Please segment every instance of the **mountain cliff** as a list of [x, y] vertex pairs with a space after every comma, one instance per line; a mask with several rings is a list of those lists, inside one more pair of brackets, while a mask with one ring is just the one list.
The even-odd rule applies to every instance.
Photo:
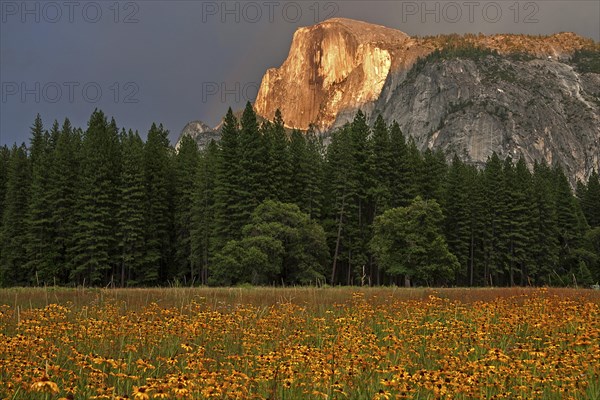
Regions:
[[190, 122], [183, 128], [175, 145], [175, 149], [178, 150], [181, 143], [181, 141], [184, 136], [188, 136], [195, 140], [199, 147], [203, 149], [209, 144], [211, 140], [220, 140], [220, 133], [218, 127], [213, 129], [201, 121], [197, 120]]
[[450, 157], [454, 152], [469, 162], [483, 163], [494, 150], [501, 155], [523, 156], [530, 166], [534, 160], [545, 160], [549, 163], [560, 162], [573, 180], [586, 178], [600, 163], [600, 46], [593, 41], [570, 33], [562, 33], [549, 36], [500, 35], [445, 35], [421, 38], [411, 37], [397, 30], [353, 20], [337, 18], [296, 31], [288, 57], [281, 67], [268, 70], [263, 79], [255, 105], [258, 114], [271, 119], [277, 107], [281, 110], [288, 127], [305, 130], [311, 125], [323, 132], [350, 121], [360, 108], [373, 118], [380, 113], [389, 121], [397, 120], [404, 132], [412, 136], [420, 147], [442, 148]]
[[[222, 119], [218, 125], [212, 128], [200, 120], [197, 120], [187, 123], [180, 133], [174, 148], [178, 151], [183, 137], [188, 136], [192, 138], [197, 144], [199, 149], [201, 150], [205, 149], [212, 140], [217, 142], [221, 139], [223, 123]], [[243, 110], [236, 110], [234, 115], [238, 121], [242, 118]], [[257, 122], [261, 124], [266, 121], [266, 119], [257, 114]]]
[[307, 129], [310, 124], [315, 124], [318, 129], [325, 130], [331, 127], [340, 111], [357, 109], [367, 103], [372, 103], [378, 99], [387, 80], [393, 71], [405, 69], [419, 57], [427, 53], [427, 49], [415, 46], [417, 42], [402, 32], [384, 27], [346, 19], [332, 19], [314, 26], [301, 28], [295, 32], [288, 58], [280, 68], [268, 70], [263, 79], [255, 104], [257, 112], [265, 116], [271, 116], [278, 107], [286, 118], [286, 123], [290, 128]]

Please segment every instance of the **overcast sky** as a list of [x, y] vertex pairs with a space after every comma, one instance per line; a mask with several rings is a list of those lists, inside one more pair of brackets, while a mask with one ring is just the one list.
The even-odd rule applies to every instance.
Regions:
[[144, 137], [152, 122], [163, 123], [174, 141], [187, 121], [199, 119], [212, 126], [216, 125], [228, 107], [241, 108], [247, 100], [254, 100], [265, 69], [279, 66], [286, 58], [294, 31], [299, 27], [310, 25], [331, 17], [347, 17], [392, 27], [413, 35], [428, 35], [444, 33], [504, 33], [549, 34], [569, 30], [600, 42], [600, 1], [398, 1], [245, 1], [241, 2], [183, 1], [20, 1], [0, 0], [0, 144], [28, 141], [30, 128], [36, 113], [40, 113], [47, 128], [55, 118], [61, 122], [67, 116], [75, 126], [85, 127], [91, 113], [96, 107], [114, 117], [120, 127], [137, 129]]

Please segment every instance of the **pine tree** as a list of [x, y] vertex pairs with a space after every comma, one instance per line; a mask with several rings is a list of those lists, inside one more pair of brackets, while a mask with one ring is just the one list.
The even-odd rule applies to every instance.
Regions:
[[8, 165], [8, 161], [10, 157], [10, 152], [9, 148], [5, 145], [0, 146], [0, 233], [2, 230], [2, 222], [4, 213], [4, 209], [6, 189], [7, 173]]
[[304, 165], [307, 172], [307, 177], [302, 194], [303, 199], [301, 203], [301, 210], [308, 215], [310, 219], [317, 219], [321, 217], [323, 202], [323, 195], [322, 188], [323, 184], [324, 162], [323, 156], [324, 152], [324, 147], [321, 138], [310, 129], [305, 135], [306, 145], [302, 164]]
[[24, 268], [27, 261], [26, 247], [27, 235], [26, 227], [29, 193], [31, 175], [29, 162], [26, 148], [24, 144], [18, 147], [14, 145], [11, 150], [7, 166], [7, 176], [0, 250], [0, 283], [4, 286], [24, 285], [31, 282], [31, 277]]
[[[55, 262], [58, 253], [53, 240], [55, 235], [52, 217], [52, 205], [50, 173], [53, 162], [53, 151], [49, 133], [43, 129], [41, 118], [38, 113], [31, 132], [31, 143], [30, 152], [32, 177], [27, 222], [27, 262], [24, 267], [31, 274], [31, 278], [36, 284], [53, 284], [60, 275], [60, 270]], [[55, 120], [52, 131], [55, 138], [58, 130], [58, 124]]]
[[369, 167], [373, 176], [373, 185], [368, 196], [372, 199], [373, 217], [383, 212], [390, 207], [392, 196], [391, 189], [393, 177], [393, 167], [392, 148], [388, 128], [382, 116], [378, 115], [373, 128], [373, 133], [370, 140]]
[[171, 230], [173, 226], [173, 211], [172, 184], [171, 150], [168, 137], [168, 131], [164, 129], [162, 125], [153, 124], [150, 128], [144, 150], [144, 167], [146, 194], [145, 220], [146, 232], [146, 265], [143, 276], [138, 277], [140, 283], [147, 285], [154, 285], [168, 276], [168, 268], [172, 266]]
[[371, 238], [370, 226], [372, 214], [369, 209], [369, 203], [368, 194], [373, 186], [372, 174], [369, 168], [368, 155], [369, 145], [368, 141], [371, 131], [366, 121], [366, 115], [359, 110], [351, 124], [350, 153], [352, 160], [352, 167], [350, 171], [350, 178], [352, 182], [353, 193], [351, 193], [351, 208], [354, 212], [347, 225], [349, 237], [348, 278], [348, 284], [354, 283], [353, 278], [364, 274], [364, 269], [369, 261], [369, 255], [368, 244]]
[[73, 257], [74, 253], [74, 247], [73, 237], [76, 230], [77, 220], [76, 207], [80, 175], [81, 151], [81, 133], [79, 129], [73, 129], [69, 120], [65, 119], [55, 145], [53, 160], [50, 172], [50, 191], [52, 216], [51, 216], [54, 232], [53, 242], [57, 252], [54, 262], [59, 269], [59, 283], [66, 284], [69, 280], [70, 271], [74, 269]]
[[35, 165], [41, 161], [38, 159], [43, 157], [45, 148], [48, 141], [49, 136], [48, 132], [44, 129], [42, 120], [40, 114], [37, 114], [33, 124], [30, 130], [31, 135], [30, 140], [30, 144], [28, 148], [28, 155], [30, 159], [30, 164], [31, 166]]
[[587, 188], [586, 184], [582, 182], [578, 179], [576, 183], [576, 188], [575, 195], [579, 202], [581, 202], [585, 196]]
[[407, 141], [406, 164], [409, 178], [406, 190], [406, 195], [411, 196], [406, 205], [409, 205], [415, 197], [420, 195], [423, 191], [424, 172], [425, 168], [423, 155], [417, 146], [412, 136], [410, 136]]
[[354, 190], [353, 183], [350, 179], [350, 170], [352, 166], [349, 156], [350, 152], [350, 124], [332, 133], [331, 142], [327, 149], [326, 159], [325, 180], [326, 184], [324, 189], [325, 197], [325, 216], [324, 227], [327, 233], [332, 253], [332, 267], [330, 283], [335, 285], [346, 258], [347, 235], [346, 230], [351, 214], [351, 194]]
[[138, 133], [131, 130], [127, 133], [121, 132], [122, 164], [119, 193], [119, 208], [117, 216], [118, 223], [119, 253], [120, 257], [119, 264], [120, 270], [118, 276], [120, 286], [135, 285], [140, 277], [144, 277], [144, 269], [146, 262], [145, 237], [146, 229], [146, 222], [144, 218], [144, 210], [147, 204], [144, 168], [144, 144]]
[[484, 239], [485, 262], [484, 266], [483, 281], [485, 285], [494, 285], [499, 283], [499, 273], [503, 270], [502, 255], [502, 242], [503, 228], [506, 216], [505, 209], [505, 193], [502, 164], [495, 151], [488, 160], [484, 173], [485, 221], [485, 229], [483, 233]]
[[447, 165], [444, 154], [439, 150], [435, 151], [435, 152], [430, 149], [426, 149], [423, 154], [423, 159], [420, 178], [420, 191], [421, 195], [425, 200], [434, 199], [439, 203], [443, 203], [443, 186], [447, 169]]
[[557, 223], [559, 229], [558, 233], [561, 250], [561, 258], [565, 258], [568, 254], [579, 246], [581, 237], [583, 236], [583, 228], [580, 220], [578, 216], [578, 205], [572, 193], [568, 180], [561, 167], [556, 166], [552, 172], [554, 177], [554, 192]]
[[575, 196], [562, 168], [535, 163], [532, 175], [522, 158], [516, 163], [493, 154], [482, 171], [461, 161], [457, 156], [449, 167], [442, 152], [419, 151], [412, 137], [406, 141], [397, 122], [388, 126], [380, 115], [371, 131], [365, 115], [359, 111], [352, 122], [333, 132], [328, 149], [314, 132], [286, 132], [280, 111], [259, 127], [255, 111], [247, 104], [239, 125], [230, 108], [224, 120], [220, 145], [212, 141], [201, 153], [192, 139], [184, 139], [178, 153], [169, 146], [168, 131], [153, 124], [146, 145], [136, 132], [119, 133], [114, 119], [109, 122], [101, 111], [93, 112], [85, 133], [65, 121], [61, 129], [56, 120], [49, 131], [45, 131], [39, 114], [34, 121], [30, 146], [0, 147], [0, 285], [29, 285], [34, 283], [152, 285], [176, 278], [204, 284], [245, 282], [294, 284], [322, 280], [327, 257], [318, 221], [324, 226], [332, 261], [327, 275], [331, 284], [399, 283], [403, 273], [419, 284], [496, 285], [589, 285], [600, 277], [600, 181], [595, 170], [586, 182], [577, 182]]
[[47, 142], [48, 149], [52, 152], [54, 151], [58, 142], [60, 135], [62, 131], [60, 126], [57, 120], [54, 120], [53, 124], [50, 130]]
[[468, 199], [467, 197], [469, 241], [469, 266], [468, 281], [470, 286], [477, 285], [485, 285], [484, 271], [480, 268], [485, 264], [484, 241], [486, 228], [485, 224], [486, 210], [486, 204], [484, 178], [484, 173], [474, 166], [466, 167]]
[[471, 277], [469, 265], [472, 236], [470, 221], [469, 186], [467, 174], [467, 168], [458, 156], [454, 156], [453, 160], [448, 172], [447, 183], [444, 202], [445, 228], [445, 236], [450, 252], [456, 256], [461, 268], [459, 271], [459, 279], [467, 276]]
[[292, 179], [292, 162], [290, 156], [289, 142], [287, 134], [285, 130], [283, 118], [280, 111], [276, 110], [273, 123], [266, 125], [263, 129], [263, 136], [268, 153], [268, 164], [265, 169], [269, 175], [269, 185], [268, 198], [278, 201], [287, 202], [291, 200], [290, 195], [290, 187]]
[[[109, 220], [112, 227], [118, 227], [117, 215], [119, 208], [119, 202], [121, 182], [120, 182], [122, 167], [122, 161], [121, 136], [115, 119], [111, 118], [108, 128], [112, 152], [112, 184], [110, 193], [114, 200]], [[121, 256], [118, 235], [113, 233], [109, 245], [109, 260], [111, 267], [110, 279], [109, 284], [114, 285], [118, 283], [119, 276], [121, 268], [120, 269]]]
[[322, 194], [321, 190], [322, 168], [323, 161], [321, 155], [321, 143], [318, 137], [314, 134], [310, 132], [304, 134], [295, 129], [291, 134], [289, 146], [290, 172], [289, 197], [289, 201], [299, 206], [302, 212], [306, 213], [312, 218], [319, 218], [322, 205]]
[[589, 272], [581, 268], [581, 262], [586, 263], [581, 254], [580, 250], [584, 245], [584, 236], [588, 226], [579, 203], [574, 197], [568, 180], [560, 166], [555, 166], [552, 172], [554, 181], [554, 198], [558, 230], [559, 254], [559, 271], [554, 273], [558, 276], [560, 284], [566, 284], [570, 282], [577, 285], [577, 278], [582, 278], [581, 271], [585, 276]]
[[594, 228], [596, 227], [600, 227], [600, 178], [597, 172], [593, 171], [590, 175], [587, 183], [585, 193], [581, 199], [581, 208], [590, 227]]
[[504, 250], [505, 260], [504, 264], [507, 269], [507, 284], [511, 286], [515, 285], [515, 274], [520, 273], [521, 279], [520, 283], [525, 284], [525, 276], [529, 274], [527, 270], [531, 262], [529, 251], [533, 239], [531, 234], [533, 227], [532, 205], [533, 201], [530, 189], [531, 185], [531, 176], [522, 157], [514, 167], [511, 159], [507, 158], [505, 162], [504, 171], [505, 203], [506, 216], [503, 229]]
[[390, 180], [390, 190], [391, 194], [390, 207], [403, 207], [408, 205], [417, 196], [416, 183], [418, 178], [416, 174], [421, 165], [414, 165], [410, 161], [420, 162], [420, 154], [411, 138], [410, 145], [411, 154], [409, 154], [409, 148], [398, 123], [394, 121], [390, 128], [390, 155], [391, 159], [390, 164], [391, 175]]
[[366, 123], [366, 116], [359, 110], [352, 123], [347, 125], [332, 136], [332, 141], [327, 152], [327, 162], [328, 166], [327, 179], [329, 185], [325, 192], [330, 196], [326, 202], [331, 206], [327, 212], [328, 220], [325, 224], [330, 240], [333, 240], [333, 250], [332, 284], [341, 272], [337, 264], [342, 264], [345, 268], [346, 283], [351, 284], [362, 275], [370, 259], [368, 249], [368, 243], [370, 239], [369, 212], [369, 203], [367, 195], [372, 185], [372, 175], [369, 170], [368, 155], [368, 138], [370, 134], [370, 129]]
[[230, 107], [223, 122], [221, 139], [219, 143], [219, 155], [218, 160], [215, 193], [215, 246], [218, 251], [230, 240], [239, 238], [243, 224], [243, 210], [241, 206], [243, 185], [241, 166], [239, 162], [240, 154], [240, 143], [238, 122]]
[[[198, 147], [195, 141], [190, 137], [185, 136], [182, 140], [175, 159], [177, 176], [176, 195], [175, 234], [176, 245], [176, 255], [177, 275], [185, 277], [187, 273], [191, 270], [192, 254], [191, 229], [192, 231], [192, 211], [196, 179], [195, 175], [197, 171], [199, 158]], [[192, 282], [195, 277], [191, 276]]]
[[289, 201], [304, 209], [303, 196], [304, 187], [309, 179], [305, 156], [306, 154], [306, 138], [299, 130], [293, 130], [290, 135], [289, 151], [290, 163], [290, 174], [289, 197]]
[[241, 212], [240, 218], [242, 226], [247, 224], [251, 214], [258, 205], [268, 196], [269, 178], [266, 168], [267, 154], [261, 133], [258, 126], [256, 114], [250, 102], [248, 102], [242, 115], [240, 122], [241, 128], [239, 136], [239, 160], [241, 176], [243, 184], [239, 186], [242, 197], [238, 206]]
[[218, 173], [219, 149], [215, 142], [211, 141], [199, 158], [196, 174], [196, 180], [194, 186], [194, 193], [191, 226], [191, 237], [192, 251], [190, 263], [190, 280], [195, 280], [199, 275], [202, 286], [208, 284], [209, 272], [212, 265], [213, 253], [217, 250], [215, 245], [216, 237], [216, 219], [215, 215], [216, 205], [216, 193]]
[[556, 269], [558, 262], [559, 243], [558, 242], [558, 229], [554, 204], [553, 193], [553, 182], [550, 170], [546, 164], [538, 164], [537, 161], [534, 165], [533, 182], [532, 181], [533, 192], [533, 239], [530, 250], [532, 259], [529, 269], [529, 274], [533, 283], [537, 284], [544, 283], [550, 283], [549, 277]]
[[74, 255], [73, 262], [74, 268], [71, 272], [71, 278], [74, 282], [95, 285], [106, 284], [111, 277], [111, 273], [116, 269], [114, 263], [118, 254], [118, 242], [115, 234], [118, 194], [118, 181], [120, 170], [120, 149], [118, 132], [112, 121], [109, 125], [103, 112], [96, 110], [91, 115], [82, 145], [82, 156], [80, 174], [80, 182], [76, 207], [77, 213], [77, 223], [73, 237], [74, 241]]

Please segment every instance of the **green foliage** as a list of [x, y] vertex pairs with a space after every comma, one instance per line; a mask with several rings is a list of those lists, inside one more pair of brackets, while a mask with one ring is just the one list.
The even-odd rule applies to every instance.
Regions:
[[427, 148], [423, 153], [420, 175], [420, 194], [425, 200], [434, 199], [439, 203], [443, 203], [443, 183], [446, 179], [447, 165], [444, 154], [439, 150], [434, 152]]
[[239, 135], [238, 161], [241, 175], [240, 177], [242, 184], [238, 187], [241, 198], [237, 205], [240, 210], [240, 222], [243, 226], [247, 223], [251, 213], [268, 195], [269, 182], [268, 184], [267, 159], [268, 155], [267, 150], [263, 144], [262, 134], [259, 129], [255, 112], [250, 102], [248, 102], [242, 116], [240, 123], [241, 127]]
[[374, 225], [374, 234], [370, 244], [372, 250], [385, 271], [393, 276], [404, 276], [407, 281], [413, 278], [417, 283], [430, 284], [443, 284], [450, 280], [459, 267], [459, 263], [455, 256], [449, 251], [442, 233], [441, 227], [443, 219], [441, 208], [435, 200], [424, 201], [421, 197], [416, 197], [409, 206], [391, 209], [376, 218]]
[[215, 235], [218, 247], [222, 247], [229, 241], [239, 237], [243, 223], [243, 211], [240, 206], [242, 199], [243, 184], [241, 166], [239, 162], [241, 144], [238, 123], [230, 107], [223, 122], [221, 139], [219, 143], [220, 148], [216, 174], [215, 203]]
[[382, 116], [378, 115], [374, 125], [371, 139], [369, 145], [369, 157], [368, 161], [370, 170], [372, 174], [372, 185], [369, 191], [369, 197], [373, 200], [374, 213], [381, 213], [390, 207], [392, 198], [392, 185], [394, 172], [392, 146], [391, 144], [389, 130]]
[[419, 179], [419, 174], [421, 158], [415, 143], [411, 137], [407, 145], [403, 132], [398, 123], [393, 122], [390, 127], [389, 131], [390, 137], [390, 170], [391, 174], [390, 181], [390, 194], [391, 192], [390, 207], [396, 207], [407, 206], [413, 198], [418, 195], [417, 183]]
[[2, 216], [4, 213], [5, 198], [7, 177], [8, 163], [10, 156], [10, 149], [5, 145], [0, 147], [0, 233], [2, 228]]
[[118, 214], [118, 222], [120, 257], [119, 263], [120, 269], [119, 278], [120, 286], [135, 285], [138, 279], [143, 277], [146, 264], [145, 240], [146, 228], [144, 216], [144, 208], [139, 206], [147, 204], [144, 168], [144, 144], [140, 136], [130, 130], [128, 133], [122, 132], [121, 137], [121, 143], [123, 156], [120, 183], [120, 196]]
[[[289, 144], [289, 159], [291, 164], [290, 169], [288, 198], [290, 202], [297, 204], [303, 212], [307, 213], [312, 218], [319, 218], [321, 214], [323, 199], [321, 187], [323, 170], [323, 160], [321, 156], [322, 149], [322, 145], [319, 139], [316, 135], [310, 133], [304, 134], [296, 130], [291, 133], [291, 138]], [[285, 175], [279, 178], [286, 180]]]
[[[58, 255], [58, 251], [53, 240], [55, 236], [52, 214], [51, 169], [53, 162], [53, 145], [50, 134], [43, 129], [41, 118], [38, 113], [32, 129], [32, 134], [30, 152], [32, 179], [30, 190], [28, 215], [27, 220], [27, 262], [24, 267], [31, 279], [38, 283], [53, 284], [58, 277], [59, 273], [54, 262]], [[58, 124], [55, 120], [52, 131], [54, 139], [58, 137], [59, 131]]]
[[245, 238], [239, 241], [233, 240], [227, 243], [220, 252], [216, 254], [214, 262], [214, 268], [208, 282], [214, 285], [223, 285], [228, 286], [249, 283], [253, 285], [262, 285], [277, 281], [277, 277], [280, 272], [282, 252], [281, 243], [271, 238], [263, 236], [259, 237]]
[[532, 236], [533, 240], [529, 250], [532, 257], [532, 262], [530, 266], [531, 274], [534, 282], [538, 283], [542, 282], [549, 283], [549, 280], [545, 278], [555, 271], [558, 261], [558, 254], [559, 250], [558, 239], [558, 229], [556, 215], [552, 197], [552, 183], [551, 172], [547, 165], [535, 163], [534, 168], [533, 181], [532, 183], [534, 195], [533, 200], [533, 229]]
[[27, 157], [27, 151], [24, 144], [18, 147], [14, 145], [11, 149], [7, 165], [6, 189], [4, 203], [5, 201], [2, 230], [2, 243], [0, 256], [1, 266], [0, 280], [4, 286], [27, 284], [30, 277], [24, 267], [27, 263], [26, 246], [27, 232], [26, 225], [31, 175], [30, 170], [30, 161]]
[[511, 159], [507, 158], [504, 165], [504, 177], [506, 218], [504, 222], [502, 240], [503, 240], [504, 268], [505, 279], [511, 287], [517, 280], [516, 274], [521, 275], [520, 284], [526, 284], [525, 278], [528, 274], [529, 267], [532, 263], [528, 250], [533, 243], [533, 232], [534, 224], [532, 207], [533, 203], [533, 194], [531, 190], [531, 175], [522, 158], [514, 166]]
[[291, 199], [290, 192], [290, 185], [297, 180], [293, 179], [292, 170], [294, 164], [292, 160], [290, 146], [287, 134], [284, 125], [284, 121], [281, 112], [277, 109], [273, 123], [265, 123], [262, 128], [264, 145], [267, 152], [267, 164], [265, 168], [267, 172], [269, 189], [267, 194], [268, 198], [278, 201], [288, 201]]
[[[216, 235], [216, 222], [215, 218], [216, 202], [216, 192], [219, 155], [217, 144], [212, 140], [205, 150], [200, 154], [195, 178], [191, 222], [191, 239], [190, 280], [194, 282], [199, 272], [200, 276], [200, 282], [204, 285], [208, 283], [208, 269], [212, 259], [212, 255], [215, 249]], [[202, 267], [198, 271], [198, 266]]]
[[456, 256], [461, 268], [459, 272], [463, 278], [469, 275], [471, 281], [471, 275], [468, 273], [472, 242], [472, 232], [470, 222], [470, 200], [469, 195], [472, 189], [470, 185], [467, 166], [455, 155], [448, 172], [447, 183], [447, 188], [445, 192], [444, 206], [444, 213], [445, 217], [444, 226], [445, 237], [447, 241], [449, 250]]
[[596, 227], [587, 231], [584, 240], [584, 249], [588, 257], [588, 264], [586, 265], [590, 271], [591, 279], [596, 283], [600, 282], [600, 227]]
[[428, 150], [420, 151], [412, 136], [405, 137], [397, 123], [388, 124], [380, 115], [371, 128], [366, 115], [359, 111], [352, 122], [335, 131], [326, 150], [320, 137], [312, 132], [286, 131], [282, 114], [277, 111], [274, 121], [261, 124], [249, 103], [238, 122], [230, 108], [223, 122], [221, 143], [211, 142], [201, 153], [192, 139], [183, 137], [177, 152], [169, 144], [168, 131], [153, 123], [145, 143], [137, 133], [118, 129], [100, 110], [92, 113], [85, 133], [65, 120], [61, 128], [56, 121], [47, 133], [39, 116], [34, 120], [30, 146], [0, 147], [0, 283], [4, 285], [67, 284], [104, 285], [161, 285], [173, 280], [186, 284], [361, 284], [399, 284], [405, 276], [417, 284], [470, 285], [585, 285], [600, 280], [599, 214], [600, 184], [596, 171], [585, 181], [577, 184], [576, 198], [562, 169], [536, 163], [530, 172], [524, 160], [501, 159], [494, 153], [483, 168], [465, 164], [456, 156], [449, 167], [444, 153]]
[[326, 211], [328, 220], [326, 223], [333, 250], [333, 261], [331, 281], [335, 282], [341, 272], [338, 262], [344, 266], [344, 274], [347, 284], [352, 284], [359, 278], [365, 267], [369, 263], [368, 244], [370, 233], [370, 224], [373, 217], [371, 209], [372, 205], [368, 195], [372, 190], [374, 182], [369, 163], [370, 129], [366, 122], [366, 116], [359, 110], [351, 124], [347, 124], [343, 129], [333, 136], [332, 142], [327, 151], [327, 163], [326, 180], [329, 189], [326, 191], [329, 207]]
[[168, 132], [162, 125], [157, 126], [153, 124], [150, 129], [144, 149], [144, 168], [146, 193], [145, 215], [145, 223], [146, 263], [143, 276], [139, 277], [139, 282], [147, 285], [157, 284], [160, 279], [173, 274], [169, 269], [173, 267], [171, 248], [174, 203], [172, 195], [174, 191], [172, 165], [173, 153], [169, 143]]
[[[175, 247], [175, 262], [177, 270], [175, 273], [179, 276], [186, 276], [188, 272], [192, 271], [192, 261], [193, 245], [191, 232], [193, 228], [193, 207], [195, 192], [196, 175], [198, 168], [199, 156], [198, 147], [195, 141], [190, 137], [187, 136], [182, 138], [177, 154], [175, 156], [175, 175], [176, 179], [175, 190], [175, 235], [174, 239], [177, 244]], [[195, 279], [194, 273], [190, 273], [191, 280]]]
[[313, 221], [295, 205], [267, 200], [257, 207], [253, 213], [250, 223], [243, 228], [243, 239], [231, 241], [216, 255], [212, 279], [213, 283], [230, 285], [242, 283], [263, 284], [279, 283], [290, 284], [314, 284], [325, 280], [325, 262], [327, 258], [327, 248], [323, 229]]
[[80, 130], [72, 127], [69, 120], [65, 119], [61, 131], [56, 139], [53, 160], [50, 170], [51, 183], [49, 189], [52, 201], [52, 221], [54, 228], [54, 243], [57, 253], [54, 263], [58, 270], [58, 278], [57, 283], [65, 284], [69, 282], [69, 274], [75, 267], [73, 262], [74, 256], [74, 237], [77, 225], [77, 214], [78, 188], [80, 184], [80, 168], [82, 152], [81, 146], [82, 134]]
[[584, 48], [579, 50], [575, 51], [571, 59], [571, 62], [580, 73], [593, 73], [600, 74], [600, 49], [586, 49]]
[[477, 46], [472, 43], [455, 38], [458, 40], [450, 40], [445, 43], [439, 48], [438, 48], [424, 57], [420, 57], [413, 65], [407, 74], [407, 80], [414, 80], [419, 73], [429, 64], [433, 64], [441, 60], [458, 59], [480, 60], [487, 57], [498, 57], [497, 51], [481, 46]]
[[600, 227], [600, 178], [597, 172], [593, 171], [588, 180], [587, 185], [585, 185], [580, 201], [581, 208], [586, 220], [590, 227]]
[[75, 209], [76, 213], [77, 223], [73, 237], [73, 268], [70, 272], [71, 280], [80, 284], [98, 285], [113, 279], [111, 273], [116, 260], [118, 242], [113, 230], [116, 225], [116, 218], [118, 206], [118, 181], [120, 173], [120, 149], [118, 132], [113, 120], [109, 125], [104, 114], [100, 111], [95, 111], [90, 118], [82, 143], [82, 156], [80, 172], [80, 182]]

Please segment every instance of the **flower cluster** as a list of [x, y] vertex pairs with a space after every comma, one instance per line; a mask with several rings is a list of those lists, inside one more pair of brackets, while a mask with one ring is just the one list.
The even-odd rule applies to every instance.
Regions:
[[25, 310], [0, 305], [0, 399], [204, 399], [401, 399], [406, 398], [569, 399], [599, 398], [600, 394], [600, 317], [598, 299], [558, 296], [547, 290], [532, 290], [520, 295], [487, 301], [464, 302], [444, 299], [441, 293], [418, 300], [401, 300], [392, 295], [376, 301], [360, 292], [344, 302], [325, 307], [314, 307], [282, 301], [263, 306], [240, 304], [215, 307], [206, 303], [191, 301], [176, 308], [162, 307], [153, 302], [135, 311], [115, 301], [104, 301], [78, 308], [69, 303]]

